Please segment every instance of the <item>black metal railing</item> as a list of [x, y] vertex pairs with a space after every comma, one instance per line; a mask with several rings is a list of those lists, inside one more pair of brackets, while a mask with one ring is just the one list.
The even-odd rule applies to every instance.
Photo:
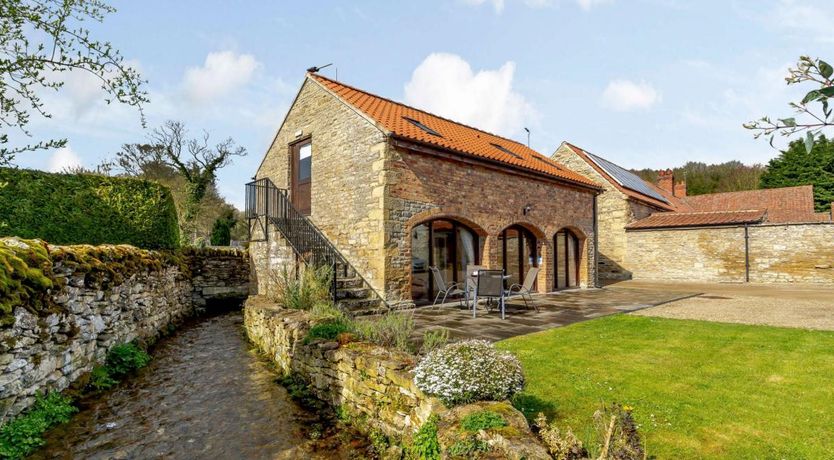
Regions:
[[267, 177], [246, 184], [246, 203], [245, 216], [249, 220], [250, 240], [252, 240], [252, 230], [256, 222], [260, 227], [264, 240], [268, 239], [269, 224], [275, 226], [281, 233], [295, 252], [305, 263], [316, 267], [329, 266], [332, 271], [332, 295], [335, 302], [337, 295], [337, 279], [352, 273], [361, 280], [371, 295], [383, 305], [388, 305], [383, 298], [359, 273], [313, 223], [310, 219], [295, 208], [288, 197], [287, 190], [276, 187]]

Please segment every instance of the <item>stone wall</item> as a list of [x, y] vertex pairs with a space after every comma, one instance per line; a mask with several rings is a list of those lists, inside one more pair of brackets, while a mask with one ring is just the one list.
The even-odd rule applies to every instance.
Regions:
[[[396, 439], [409, 439], [432, 414], [437, 414], [447, 422], [458, 414], [466, 412], [465, 408], [448, 409], [438, 400], [424, 394], [414, 383], [410, 370], [416, 363], [415, 356], [364, 343], [351, 343], [340, 346], [338, 342], [318, 341], [308, 344], [302, 342], [312, 324], [308, 312], [283, 309], [262, 298], [254, 297], [248, 300], [244, 312], [244, 324], [250, 340], [275, 363], [279, 370], [286, 374], [294, 373], [304, 379], [315, 396], [334, 407], [339, 407], [349, 414], [367, 417], [369, 428], [378, 430]], [[522, 415], [507, 403], [494, 403], [504, 414], [515, 430], [512, 436], [491, 435], [488, 441], [501, 456], [494, 458], [533, 459], [551, 458], [530, 431]], [[460, 427], [448, 427], [456, 430]]]
[[[636, 279], [670, 281], [745, 282], [745, 244], [743, 227], [723, 228], [670, 229], [633, 231], [628, 231], [628, 243], [627, 264]], [[750, 281], [766, 283], [783, 282], [834, 284], [834, 224], [757, 225], [749, 227], [749, 245]]]
[[657, 210], [648, 205], [631, 200], [591, 166], [574, 152], [567, 145], [563, 144], [552, 155], [553, 159], [560, 162], [569, 168], [589, 178], [604, 187], [604, 191], [597, 199], [598, 212], [599, 276], [602, 279], [616, 280], [631, 279], [631, 273], [625, 266], [627, 247], [628, 241], [625, 229], [626, 225], [636, 220], [646, 217]]
[[[561, 228], [568, 227], [579, 236], [582, 246], [580, 285], [588, 286], [594, 278], [593, 217], [593, 192], [530, 176], [409, 153], [393, 146], [386, 133], [362, 114], [341, 101], [320, 84], [307, 77], [257, 172], [256, 178], [268, 178], [280, 188], [290, 188], [291, 144], [309, 137], [312, 142], [312, 178], [311, 219], [327, 238], [340, 250], [359, 273], [378, 292], [391, 301], [410, 300], [411, 272], [410, 231], [416, 220], [441, 215], [473, 224], [487, 238], [482, 258], [486, 265], [496, 266], [498, 250], [497, 238], [502, 229], [513, 224], [525, 225], [538, 237], [543, 261], [538, 286], [541, 291], [552, 290], [554, 284], [553, 263], [550, 257], [554, 234]], [[269, 241], [252, 244], [251, 249], [260, 293], [270, 287], [269, 271], [280, 264], [295, 261], [291, 250], [281, 238], [270, 235]], [[533, 212], [525, 217], [521, 211], [529, 203]], [[263, 232], [253, 228], [255, 236]]]
[[[541, 257], [538, 290], [542, 292], [554, 290], [553, 238], [559, 229], [568, 228], [580, 238], [580, 285], [586, 287], [593, 284], [595, 267], [593, 242], [594, 238], [593, 191], [523, 174], [412, 151], [401, 148], [391, 148], [386, 166], [387, 175], [386, 198], [386, 246], [390, 260], [386, 278], [388, 295], [408, 299], [411, 294], [411, 231], [413, 227], [430, 219], [443, 217], [458, 221], [468, 226], [478, 233], [483, 244], [481, 259], [483, 265], [499, 268], [501, 245], [499, 238], [501, 230], [516, 223], [528, 229], [537, 237], [538, 253]], [[526, 216], [522, 210], [528, 205], [532, 207]]]
[[[308, 78], [304, 82], [294, 103], [286, 117], [256, 174], [257, 178], [269, 178], [277, 187], [287, 189], [290, 185], [290, 144], [309, 137], [312, 143], [311, 219], [363, 277], [378, 291], [382, 293], [385, 260], [383, 245], [382, 163], [386, 145], [386, 138], [383, 132], [356, 111], [343, 103], [317, 82]], [[260, 287], [268, 283], [268, 272], [272, 263], [281, 261], [286, 252], [275, 246], [253, 246], [252, 251]], [[259, 253], [266, 249], [272, 250], [273, 257], [265, 257]], [[282, 240], [270, 239], [280, 244]]]
[[38, 242], [6, 239], [3, 243], [25, 246], [39, 245], [49, 250], [50, 261], [41, 269], [54, 287], [43, 293], [42, 302], [34, 303], [35, 294], [30, 295], [29, 302], [15, 307], [13, 324], [0, 328], [0, 424], [29, 407], [38, 393], [63, 390], [103, 361], [108, 350], [115, 345], [136, 340], [152, 340], [169, 327], [215, 301], [245, 296], [249, 291], [248, 258], [244, 252], [214, 250], [192, 251], [173, 258], [163, 253], [141, 250], [127, 246], [44, 246]]

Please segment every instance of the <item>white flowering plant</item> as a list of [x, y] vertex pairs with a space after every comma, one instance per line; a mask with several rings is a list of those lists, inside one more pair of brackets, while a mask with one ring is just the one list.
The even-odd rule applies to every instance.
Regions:
[[414, 381], [417, 387], [428, 394], [438, 397], [445, 405], [451, 406], [484, 400], [505, 400], [524, 388], [524, 378], [521, 365], [517, 358], [509, 352], [496, 349], [491, 343], [483, 340], [468, 340], [450, 344], [430, 352], [421, 360], [414, 370]]

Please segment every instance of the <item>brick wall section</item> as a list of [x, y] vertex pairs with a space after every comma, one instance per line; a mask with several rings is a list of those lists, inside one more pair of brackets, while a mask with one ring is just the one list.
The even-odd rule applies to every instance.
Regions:
[[[628, 231], [627, 264], [632, 267], [634, 279], [678, 281], [729, 282], [745, 282], [744, 227], [728, 228], [676, 229], [661, 230]], [[750, 281], [766, 283], [834, 283], [834, 224], [793, 224], [789, 225], [762, 225], [749, 227]]]
[[[553, 291], [554, 282], [552, 250], [554, 233], [563, 228], [569, 228], [581, 238], [580, 284], [585, 287], [594, 283], [593, 222], [593, 192], [547, 181], [494, 170], [484, 166], [470, 164], [392, 147], [386, 168], [388, 175], [386, 195], [386, 245], [391, 261], [387, 275], [388, 291], [407, 299], [410, 295], [411, 228], [431, 218], [446, 217], [463, 222], [479, 233], [484, 242], [481, 262], [491, 267], [498, 267], [501, 248], [498, 236], [503, 229], [514, 224], [519, 224], [531, 230], [537, 238], [542, 261], [538, 282], [539, 291]], [[528, 204], [533, 207], [526, 217], [521, 210]]]
[[[296, 133], [302, 131], [301, 138], [312, 135], [312, 174], [311, 219], [315, 224], [374, 288], [381, 291], [383, 286], [384, 266], [382, 197], [383, 163], [386, 146], [384, 134], [369, 121], [340, 101], [315, 82], [306, 79], [295, 101], [256, 174], [257, 178], [267, 177], [279, 188], [288, 188], [290, 181], [290, 163], [289, 144], [297, 140]], [[251, 253], [261, 261], [256, 264], [257, 277], [261, 286], [268, 277], [265, 271], [271, 268], [270, 261], [279, 262], [281, 257], [266, 257], [261, 254], [265, 247], [256, 246]], [[274, 246], [275, 254], [287, 252]]]
[[603, 176], [568, 147], [563, 144], [553, 153], [552, 158], [573, 170], [584, 175], [604, 187], [604, 192], [598, 198], [598, 207], [599, 275], [601, 279], [627, 279], [631, 278], [631, 273], [625, 266], [627, 243], [625, 225], [637, 219], [646, 217], [656, 210], [652, 207], [629, 199]]

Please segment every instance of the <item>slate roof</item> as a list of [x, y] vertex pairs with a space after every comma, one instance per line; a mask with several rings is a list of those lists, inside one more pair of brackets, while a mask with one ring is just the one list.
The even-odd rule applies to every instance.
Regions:
[[[616, 188], [622, 193], [631, 198], [660, 209], [672, 211], [678, 209], [681, 205], [678, 200], [655, 185], [645, 181], [643, 182], [647, 188], [655, 192], [654, 194], [649, 194], [623, 186], [620, 182], [615, 179], [609, 172], [598, 164], [592, 157], [603, 159], [579, 147], [565, 141], [565, 145], [569, 148], [593, 168]], [[666, 199], [660, 200], [654, 196], [658, 195]], [[635, 174], [634, 177], [642, 181]], [[617, 166], [619, 168], [625, 170], [624, 168]], [[613, 164], [607, 160], [604, 161]]]
[[[370, 118], [382, 128], [398, 138], [464, 155], [501, 163], [512, 168], [541, 174], [590, 188], [600, 189], [598, 184], [518, 142], [483, 131], [370, 93], [314, 73], [308, 73], [308, 78], [318, 83], [345, 102]], [[425, 126], [429, 131], [422, 129], [418, 124]]]

